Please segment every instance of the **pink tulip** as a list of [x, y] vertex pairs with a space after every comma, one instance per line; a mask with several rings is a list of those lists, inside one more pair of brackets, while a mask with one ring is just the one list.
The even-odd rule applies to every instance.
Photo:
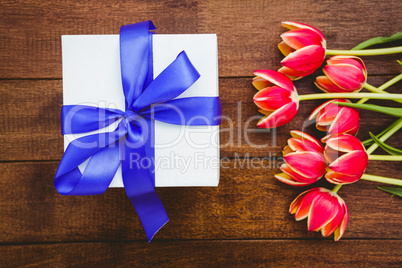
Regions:
[[321, 231], [322, 235], [326, 237], [334, 233], [334, 240], [337, 241], [341, 238], [345, 231], [348, 221], [349, 213], [346, 204], [338, 194], [325, 188], [318, 187], [306, 191], [301, 194], [291, 203], [289, 211], [291, 214], [295, 214], [295, 219], [298, 221], [308, 218], [307, 222], [308, 226], [308, 231]]
[[299, 107], [299, 101], [297, 92], [291, 80], [284, 75], [278, 72], [270, 70], [260, 70], [253, 72], [256, 76], [252, 82], [255, 88], [259, 90], [255, 95], [253, 99], [254, 103], [261, 109], [259, 111], [265, 115], [257, 124], [258, 127], [263, 128], [273, 128], [281, 126], [287, 123], [293, 119], [297, 112]]
[[283, 26], [291, 30], [284, 33], [280, 37], [284, 40], [278, 45], [279, 49], [285, 57], [281, 62], [282, 66], [278, 71], [288, 76], [293, 80], [299, 79], [312, 73], [321, 66], [324, 61], [326, 48], [326, 41], [323, 34], [317, 29], [311, 26], [302, 23], [294, 22], [282, 22], [282, 26]]
[[350, 103], [350, 101], [345, 99], [334, 99], [336, 100], [331, 100], [324, 103], [315, 109], [310, 115], [309, 120], [316, 119], [316, 128], [321, 131], [326, 131], [329, 135], [340, 134], [349, 134], [353, 135], [356, 134], [359, 128], [359, 120], [360, 122], [359, 110], [351, 107], [340, 106], [332, 102], [343, 102]]
[[337, 136], [331, 137], [325, 141], [326, 145], [324, 152], [325, 157], [329, 163], [329, 170], [324, 177], [330, 182], [336, 184], [347, 184], [352, 183], [360, 179], [364, 172], [368, 164], [368, 156], [360, 140], [353, 136], [348, 134], [342, 134]]
[[325, 158], [323, 156], [323, 147], [320, 142], [308, 134], [298, 131], [293, 130], [290, 133], [292, 137], [287, 141], [288, 145], [283, 150], [284, 159], [286, 163], [281, 165], [280, 169], [284, 173], [276, 174], [275, 178], [282, 182], [294, 186], [303, 186], [311, 184], [320, 179], [325, 173], [327, 165]]
[[355, 92], [361, 90], [367, 79], [367, 71], [364, 62], [360, 58], [352, 56], [334, 56], [327, 60], [327, 65], [323, 69], [325, 76], [321, 76], [317, 77], [315, 83], [318, 88], [325, 92], [333, 93], [350, 92]]

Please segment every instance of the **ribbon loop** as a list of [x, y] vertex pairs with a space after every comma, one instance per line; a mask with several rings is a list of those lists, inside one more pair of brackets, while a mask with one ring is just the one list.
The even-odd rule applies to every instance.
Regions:
[[152, 104], [171, 100], [177, 97], [185, 91], [199, 79], [200, 75], [192, 64], [183, 50], [173, 62], [156, 77], [136, 100], [133, 105], [133, 110], [138, 111]]
[[152, 67], [152, 39], [150, 31], [156, 29], [151, 21], [146, 21], [138, 23], [122, 26], [120, 30], [120, 51], [121, 73], [123, 89], [125, 97], [126, 110], [130, 108], [135, 99], [142, 93], [144, 88], [152, 81], [153, 72], [150, 66]]
[[62, 134], [71, 134], [84, 133], [92, 131], [103, 128], [108, 126], [123, 116], [123, 112], [117, 109], [107, 109], [96, 107], [81, 105], [64, 105], [61, 112], [61, 116]]

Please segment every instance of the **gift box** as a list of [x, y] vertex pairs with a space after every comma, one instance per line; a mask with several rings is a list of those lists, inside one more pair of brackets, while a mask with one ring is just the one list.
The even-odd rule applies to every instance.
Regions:
[[121, 26], [120, 35], [62, 36], [63, 76], [63, 106], [61, 112], [61, 128], [64, 135], [66, 148], [55, 176], [54, 186], [61, 195], [91, 195], [102, 194], [110, 187], [124, 187], [126, 194], [135, 208], [149, 240], [170, 220], [155, 190], [155, 186], [217, 186], [219, 181], [219, 125], [221, 121], [221, 107], [218, 94], [217, 51], [217, 40], [215, 35], [154, 35], [155, 26], [150, 20], [139, 23]]
[[[63, 74], [63, 105], [85, 105], [106, 108], [125, 109], [125, 101], [122, 86], [120, 63], [119, 35], [63, 35], [62, 40]], [[178, 186], [217, 186], [219, 182], [219, 126], [214, 125], [202, 126], [176, 125], [155, 121], [155, 159], [143, 159], [135, 156], [129, 160], [135, 165], [145, 166], [150, 164], [146, 161], [154, 161], [155, 171], [155, 187]], [[177, 98], [193, 97], [197, 96], [214, 97], [218, 96], [218, 79], [217, 38], [215, 34], [197, 34], [165, 35], [156, 34], [152, 36], [153, 66], [153, 77], [157, 77], [169, 64], [173, 62], [179, 53], [184, 50], [192, 64], [200, 74], [200, 78]], [[64, 135], [65, 149], [71, 141], [80, 137], [100, 132], [109, 132], [114, 130], [120, 121], [116, 121], [112, 124], [99, 130], [86, 133]], [[121, 164], [112, 182], [109, 187], [123, 187]], [[83, 173], [88, 160], [78, 167]]]

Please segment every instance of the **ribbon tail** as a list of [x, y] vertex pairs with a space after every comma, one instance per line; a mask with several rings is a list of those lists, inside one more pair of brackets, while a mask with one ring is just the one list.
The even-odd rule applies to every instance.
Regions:
[[149, 173], [154, 171], [154, 164], [153, 159], [147, 158], [144, 146], [135, 146], [141, 137], [140, 129], [130, 125], [125, 150], [125, 161], [122, 161], [122, 171], [124, 188], [128, 197], [135, 208], [143, 226], [149, 242], [151, 241], [154, 236], [169, 220], [168, 216], [162, 203], [155, 191], [152, 179]]
[[[60, 194], [67, 195], [85, 195], [100, 194], [106, 191], [120, 164], [119, 151], [119, 146], [121, 138], [125, 136], [126, 132], [125, 128], [120, 124], [118, 128], [113, 132], [107, 133], [101, 133], [82, 137], [71, 142], [68, 147], [61, 161], [55, 177], [54, 183], [55, 187]], [[82, 175], [78, 166], [86, 161], [89, 158], [88, 164]]]
[[78, 167], [56, 178], [54, 184], [59, 193], [65, 195], [95, 195], [104, 193], [108, 188], [120, 164], [117, 142], [100, 150], [91, 157], [83, 173], [81, 173]]

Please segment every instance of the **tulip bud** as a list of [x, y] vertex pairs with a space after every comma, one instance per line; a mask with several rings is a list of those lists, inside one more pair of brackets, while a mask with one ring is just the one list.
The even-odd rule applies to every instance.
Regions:
[[326, 48], [326, 41], [323, 34], [317, 29], [311, 26], [302, 23], [294, 22], [283, 22], [282, 25], [291, 30], [282, 34], [281, 37], [283, 41], [278, 45], [279, 49], [285, 57], [281, 62], [282, 66], [278, 71], [286, 75], [293, 80], [299, 79], [312, 73], [321, 66], [324, 61]]
[[330, 182], [336, 184], [347, 184], [355, 182], [360, 179], [368, 165], [368, 156], [360, 140], [353, 136], [348, 134], [342, 134], [337, 136], [331, 137], [325, 141], [326, 145], [324, 152], [325, 157], [329, 163], [329, 170], [324, 177]]
[[261, 109], [259, 111], [265, 115], [257, 124], [257, 127], [262, 128], [273, 128], [281, 126], [292, 120], [298, 111], [299, 105], [298, 95], [292, 81], [284, 75], [278, 72], [270, 70], [260, 70], [253, 72], [256, 76], [253, 80], [253, 85], [260, 91], [255, 94], [253, 99], [254, 103]]
[[336, 193], [324, 188], [318, 187], [306, 191], [301, 194], [291, 203], [289, 211], [291, 214], [295, 214], [295, 219], [298, 221], [308, 218], [308, 231], [321, 231], [322, 235], [326, 237], [334, 233], [334, 240], [338, 241], [343, 235], [347, 225], [349, 215], [347, 206], [343, 199]]
[[327, 65], [323, 69], [325, 76], [321, 76], [317, 77], [315, 83], [318, 88], [325, 92], [330, 93], [356, 92], [362, 89], [367, 79], [367, 71], [364, 62], [360, 58], [353, 56], [334, 56], [327, 60]]
[[318, 130], [328, 132], [329, 135], [348, 134], [355, 135], [359, 128], [359, 123], [360, 119], [359, 110], [354, 108], [342, 106], [338, 105], [332, 102], [343, 102], [350, 103], [350, 101], [345, 99], [334, 99], [336, 100], [331, 100], [324, 103], [315, 109], [310, 115], [309, 120], [316, 119], [316, 127]]
[[295, 186], [303, 186], [311, 184], [319, 180], [325, 173], [327, 165], [325, 158], [323, 156], [323, 147], [320, 142], [308, 134], [294, 130], [290, 132], [292, 138], [288, 139], [288, 145], [283, 150], [283, 154], [285, 162], [280, 168], [283, 173], [277, 174], [275, 176], [278, 180], [284, 183]]

